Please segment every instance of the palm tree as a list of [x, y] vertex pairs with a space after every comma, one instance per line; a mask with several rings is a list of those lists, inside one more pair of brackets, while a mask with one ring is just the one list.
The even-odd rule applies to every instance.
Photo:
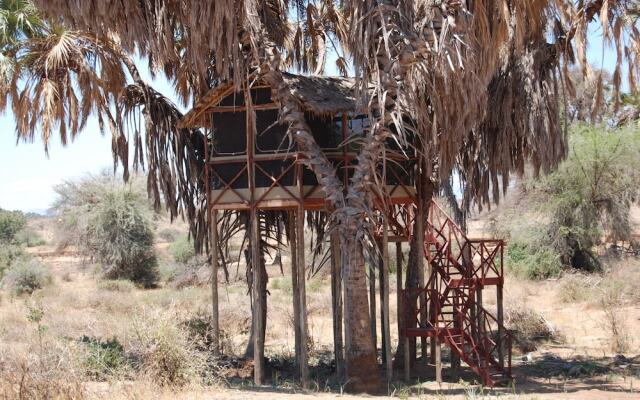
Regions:
[[[306, 15], [304, 32], [315, 44], [310, 53], [295, 55], [291, 41], [290, 2], [273, 0], [149, 1], [123, 2], [119, 0], [92, 1], [35, 0], [46, 15], [70, 28], [92, 33], [95, 40], [72, 51], [53, 66], [72, 70], [74, 75], [51, 68], [44, 55], [33, 66], [31, 90], [11, 93], [16, 115], [25, 114], [18, 132], [27, 138], [39, 123], [48, 140], [52, 128], [69, 117], [51, 99], [65, 95], [62, 104], [73, 105], [73, 98], [62, 91], [73, 78], [86, 85], [81, 104], [91, 105], [106, 122], [124, 130], [128, 126], [122, 122], [132, 109], [142, 110], [150, 140], [145, 149], [155, 172], [150, 179], [159, 182], [178, 171], [179, 178], [162, 182], [161, 188], [179, 188], [168, 197], [180, 199], [171, 210], [185, 213], [195, 226], [202, 226], [201, 215], [190, 206], [200, 201], [197, 142], [202, 137], [174, 128], [178, 112], [154, 91], [136, 79], [134, 68], [127, 68], [136, 84], [122, 91], [119, 68], [110, 56], [90, 52], [96, 48], [122, 56], [140, 51], [174, 83], [184, 101], [196, 101], [210, 87], [227, 78], [241, 83], [249, 70], [258, 70], [276, 91], [283, 121], [290, 125], [289, 131], [326, 194], [332, 211], [332, 223], [341, 236], [346, 299], [347, 372], [355, 389], [367, 389], [376, 378], [375, 351], [369, 332], [362, 248], [370, 235], [373, 194], [382, 196], [378, 167], [383, 161], [389, 139], [406, 149], [415, 148], [419, 154], [418, 185], [426, 202], [441, 182], [457, 171], [463, 183], [466, 207], [499, 198], [501, 182], [504, 190], [510, 173], [521, 172], [528, 161], [543, 172], [552, 169], [565, 154], [565, 139], [560, 120], [561, 86], [569, 86], [568, 67], [577, 60], [584, 64], [588, 40], [587, 27], [594, 17], [600, 17], [605, 38], [613, 40], [619, 52], [618, 66], [626, 56], [634, 91], [639, 49], [631, 0], [529, 1], [519, 2], [500, 0], [340, 1], [297, 1], [298, 15]], [[280, 70], [289, 62], [320, 72], [327, 38], [335, 38], [352, 62], [360, 87], [372, 86], [374, 91], [360, 90], [363, 103], [368, 105], [372, 126], [362, 144], [356, 169], [346, 192], [336, 172], [311, 135], [298, 101], [291, 96]], [[124, 135], [116, 128], [114, 146], [116, 158], [127, 162]], [[106, 66], [87, 74], [79, 57], [90, 54]], [[49, 57], [67, 46], [60, 32], [58, 41], [42, 43]], [[26, 100], [37, 100], [37, 113], [27, 111]], [[117, 98], [121, 106], [113, 117], [109, 107]], [[152, 113], [170, 117], [154, 125]], [[616, 91], [621, 85], [617, 68], [613, 82]], [[328, 10], [302, 13], [302, 7]], [[106, 39], [117, 33], [118, 46]], [[70, 124], [72, 135], [83, 124]], [[75, 35], [80, 44], [89, 35]], [[338, 23], [324, 24], [321, 18]]]

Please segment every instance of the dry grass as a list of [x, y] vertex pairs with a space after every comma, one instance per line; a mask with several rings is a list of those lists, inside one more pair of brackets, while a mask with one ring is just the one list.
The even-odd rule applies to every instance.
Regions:
[[[105, 282], [81, 267], [79, 261], [69, 257], [50, 258], [47, 264], [54, 277], [55, 284], [36, 291], [33, 295], [16, 297], [7, 290], [0, 290], [0, 398], [19, 398], [20, 382], [24, 383], [23, 398], [225, 398], [254, 398], [256, 392], [220, 390], [219, 379], [208, 372], [235, 377], [234, 371], [223, 371], [228, 365], [215, 365], [206, 357], [208, 320], [211, 294], [207, 284], [176, 289], [170, 285], [152, 290], [120, 287], [121, 283]], [[588, 285], [579, 275], [554, 282], [525, 282], [509, 279], [506, 288], [506, 305], [521, 300], [527, 305], [505, 315], [511, 327], [523, 332], [537, 348], [548, 350], [546, 342], [557, 338], [557, 325], [568, 337], [566, 347], [584, 343], [582, 332], [573, 330], [575, 315], [590, 315], [602, 335], [596, 340], [608, 340], [613, 334], [603, 326], [612, 323], [597, 299], [566, 303], [557, 301], [562, 295], [560, 289], [573, 284], [577, 289]], [[289, 260], [284, 254], [285, 276], [280, 275], [279, 268], [268, 268], [270, 276], [268, 304], [266, 354], [270, 359], [287, 362], [293, 356], [294, 340]], [[250, 301], [245, 281], [236, 281], [220, 287], [220, 324], [222, 331], [222, 348], [225, 356], [242, 356], [250, 330]], [[330, 278], [321, 272], [307, 283], [307, 303], [309, 326], [309, 346], [312, 366], [325, 361], [332, 350]], [[627, 265], [598, 278], [597, 290], [606, 290], [609, 295], [620, 299], [626, 313], [636, 300]], [[102, 344], [116, 338], [122, 346], [124, 367], [120, 369], [87, 363], [97, 354], [80, 340], [85, 336]], [[397, 346], [395, 274], [390, 275], [390, 300], [392, 345]], [[42, 305], [43, 314], [39, 323], [42, 330], [44, 368], [40, 366], [38, 323], [28, 321], [29, 309]], [[631, 351], [636, 340], [633, 324], [625, 327], [630, 336]], [[489, 288], [485, 293], [485, 300], [490, 309], [495, 295]], [[247, 374], [240, 379], [250, 379], [250, 366], [244, 366]], [[276, 392], [271, 398], [280, 398], [286, 394]], [[66, 275], [73, 276], [72, 280], [61, 278]]]

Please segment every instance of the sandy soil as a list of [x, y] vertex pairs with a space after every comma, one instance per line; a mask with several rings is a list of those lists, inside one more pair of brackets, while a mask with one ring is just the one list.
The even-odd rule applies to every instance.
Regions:
[[[574, 302], [560, 301], [567, 278], [540, 282], [524, 282], [508, 275], [505, 287], [505, 304], [509, 307], [528, 307], [538, 312], [561, 333], [562, 340], [557, 343], [545, 343], [532, 353], [514, 355], [515, 386], [486, 392], [468, 383], [446, 383], [439, 387], [432, 382], [414, 386], [409, 390], [399, 380], [388, 389], [393, 398], [415, 398], [462, 399], [498, 397], [508, 399], [640, 399], [640, 302], [625, 303], [619, 309], [632, 346], [623, 358], [610, 351], [611, 336], [606, 325], [604, 311], [590, 297]], [[51, 335], [78, 337], [87, 333], [103, 337], [128, 337], [133, 309], [171, 307], [178, 308], [186, 312], [207, 308], [211, 292], [205, 287], [176, 290], [168, 287], [149, 291], [138, 290], [125, 296], [98, 288], [96, 273], [90, 263], [84, 262], [73, 253], [55, 254], [55, 248], [50, 245], [29, 250], [52, 270], [55, 278], [54, 286], [37, 293], [46, 308], [45, 322]], [[365, 398], [370, 396], [343, 395], [335, 391], [326, 394], [325, 383], [317, 381], [315, 389], [307, 392], [280, 386], [253, 387], [245, 380], [231, 380], [231, 387], [193, 387], [173, 391], [142, 382], [91, 383], [87, 386], [92, 398], [111, 399], [139, 398], [182, 399], [295, 399]], [[282, 277], [278, 266], [268, 266], [270, 278], [269, 310], [266, 349], [267, 356], [276, 358], [289, 357], [293, 351], [294, 337], [291, 323], [292, 307], [288, 269]], [[308, 282], [308, 306], [312, 361], [317, 363], [332, 350], [332, 327], [330, 307], [330, 288], [327, 276], [321, 273]], [[230, 266], [232, 282], [221, 287], [220, 294], [221, 324], [228, 334], [227, 350], [238, 354], [242, 352], [249, 324], [250, 306], [244, 282], [234, 280], [236, 264]], [[0, 301], [0, 351], [24, 346], [26, 323], [24, 316], [26, 299]], [[640, 282], [640, 261], [631, 259], [619, 263], [611, 274]], [[397, 344], [395, 275], [391, 275], [391, 298], [392, 340], [394, 348]], [[471, 228], [479, 235], [488, 235], [486, 227], [491, 213], [472, 219]], [[166, 255], [168, 245], [162, 242], [158, 249]], [[492, 307], [491, 292], [485, 294], [488, 306]], [[640, 222], [640, 212], [636, 209], [633, 216]], [[289, 261], [286, 252], [282, 258], [286, 267]], [[474, 378], [468, 374], [462, 376], [470, 383]], [[511, 202], [510, 207], [517, 207], [517, 202]], [[46, 231], [47, 226], [37, 225]], [[390, 397], [374, 396], [381, 399]]]

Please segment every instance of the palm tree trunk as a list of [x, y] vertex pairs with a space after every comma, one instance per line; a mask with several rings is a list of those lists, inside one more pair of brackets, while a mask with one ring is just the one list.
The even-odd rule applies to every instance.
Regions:
[[343, 263], [342, 273], [345, 293], [344, 302], [345, 328], [345, 350], [346, 372], [348, 383], [348, 388], [353, 391], [362, 392], [376, 391], [380, 384], [376, 353], [374, 348], [373, 339], [370, 332], [370, 319], [367, 286], [362, 245], [356, 237], [355, 231], [348, 235], [341, 235], [343, 245], [341, 251]]
[[[259, 340], [263, 343], [265, 342], [267, 314], [267, 291], [268, 275], [266, 269], [264, 256], [260, 255], [257, 266], [260, 270], [261, 277], [260, 282], [260, 286], [257, 291], [260, 295], [260, 301], [257, 303], [260, 304], [260, 310], [256, 311], [254, 305], [255, 303], [252, 298], [252, 321], [249, 340], [246, 347], [244, 357], [250, 359], [254, 357], [255, 330], [256, 318], [258, 316], [257, 312], [261, 312], [262, 322]], [[253, 286], [253, 270], [256, 266], [250, 254], [253, 243], [252, 244], [250, 238], [248, 248], [245, 252], [245, 256], [247, 260], [247, 279]], [[252, 296], [256, 291], [251, 290]], [[262, 254], [261, 247], [260, 249], [260, 254]]]

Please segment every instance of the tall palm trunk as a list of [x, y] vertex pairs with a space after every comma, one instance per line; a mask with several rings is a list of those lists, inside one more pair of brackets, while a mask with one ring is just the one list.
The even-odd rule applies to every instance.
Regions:
[[[344, 229], [341, 231], [342, 276], [344, 288], [345, 350], [346, 372], [349, 390], [371, 392], [377, 390], [380, 384], [380, 379], [376, 352], [371, 334], [371, 323], [369, 311], [369, 303], [362, 244], [357, 237], [357, 232]], [[347, 231], [346, 235], [342, 231]]]
[[[243, 356], [248, 359], [252, 359], [254, 355], [254, 339], [255, 331], [254, 326], [256, 322], [256, 316], [261, 313], [263, 322], [260, 333], [261, 343], [265, 343], [267, 314], [267, 291], [268, 275], [266, 269], [265, 260], [262, 254], [262, 250], [260, 253], [261, 255], [257, 263], [251, 258], [251, 238], [249, 238], [249, 243], [248, 247], [245, 251], [245, 257], [247, 261], [247, 281], [250, 282], [250, 286], [254, 284], [252, 279], [253, 275], [253, 268], [260, 268], [261, 277], [260, 282], [260, 286], [258, 292], [261, 299], [261, 310], [254, 310], [254, 301], [251, 301], [252, 317], [252, 321], [249, 340]], [[253, 294], [255, 292], [251, 291], [249, 292]]]
[[[379, 385], [376, 351], [370, 333], [368, 294], [365, 278], [363, 251], [361, 241], [363, 214], [353, 212], [354, 207], [347, 203], [344, 193], [344, 187], [333, 165], [328, 159], [316, 142], [306, 121], [298, 100], [293, 96], [280, 71], [280, 54], [278, 49], [269, 38], [258, 16], [256, 3], [252, 1], [245, 2], [248, 24], [246, 28], [252, 33], [251, 37], [253, 48], [263, 50], [258, 54], [262, 78], [275, 90], [275, 100], [280, 106], [280, 120], [289, 126], [289, 134], [305, 157], [302, 161], [315, 175], [326, 196], [338, 232], [343, 242], [342, 252], [343, 256], [342, 266], [345, 294], [346, 376], [351, 391], [376, 391]], [[351, 191], [351, 198], [360, 203], [363, 197]], [[365, 162], [366, 167], [370, 167], [371, 163]], [[357, 186], [363, 188], [364, 183]]]

